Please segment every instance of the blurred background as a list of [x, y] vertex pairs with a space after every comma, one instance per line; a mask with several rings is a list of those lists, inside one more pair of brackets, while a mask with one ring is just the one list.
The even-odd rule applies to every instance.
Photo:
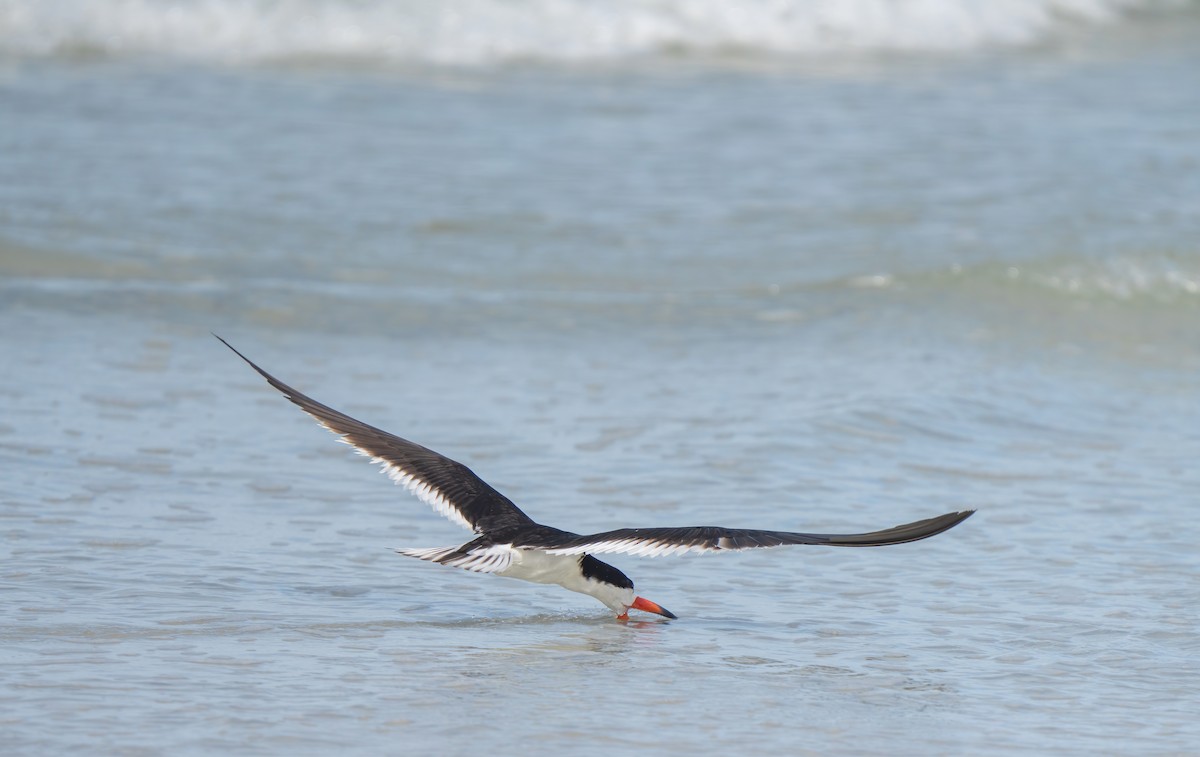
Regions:
[[[628, 746], [666, 754], [741, 748], [820, 754], [1188, 753], [1200, 739], [1200, 582], [1194, 536], [1200, 444], [1200, 5], [1183, 0], [683, 1], [495, 0], [0, 0], [0, 657], [0, 735], [14, 754], [78, 748], [116, 753], [477, 751], [480, 740], [587, 754]], [[936, 540], [882, 550], [786, 550], [672, 561], [612, 560], [682, 621], [618, 624], [589, 597], [438, 568], [391, 554], [389, 547], [450, 545], [468, 537], [372, 471], [270, 389], [209, 332], [315, 398], [465, 462], [539, 520], [580, 533], [624, 526], [714, 524], [824, 532], [869, 530], [967, 507], [981, 512]]]

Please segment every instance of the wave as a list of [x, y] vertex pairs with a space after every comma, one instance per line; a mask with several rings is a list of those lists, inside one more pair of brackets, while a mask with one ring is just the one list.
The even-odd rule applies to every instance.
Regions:
[[[615, 275], [598, 279], [593, 269], [585, 265], [570, 271], [560, 266], [551, 281], [523, 271], [509, 278], [496, 272], [481, 278], [473, 274], [460, 278], [448, 269], [432, 274], [440, 285], [410, 288], [407, 275], [391, 278], [380, 273], [368, 281], [343, 279], [327, 274], [280, 277], [278, 260], [254, 261], [242, 257], [217, 255], [175, 260], [114, 260], [92, 253], [13, 244], [0, 237], [0, 289], [87, 290], [147, 290], [208, 291], [236, 280], [239, 286], [279, 287], [359, 300], [375, 297], [392, 303], [403, 288], [405, 300], [421, 296], [419, 289], [427, 289], [435, 299], [450, 291], [463, 296], [550, 297], [564, 292], [577, 299], [608, 303], [646, 300], [657, 303], [665, 294], [673, 301], [746, 298], [756, 308], [764, 301], [853, 293], [892, 293], [902, 298], [960, 297], [969, 302], [976, 300], [1055, 303], [1102, 302], [1181, 307], [1191, 312], [1200, 306], [1200, 252], [1126, 254], [1100, 258], [1071, 255], [1014, 262], [992, 261], [961, 265], [803, 279], [769, 287], [749, 285], [732, 271], [742, 259], [730, 259], [726, 285], [679, 286], [677, 281], [663, 281], [661, 286], [649, 285], [645, 267], [625, 276]], [[393, 260], [389, 267], [408, 269]]]
[[949, 52], [1034, 44], [1082, 24], [1115, 24], [1137, 13], [1187, 5], [1186, 0], [847, 0], [509, 0], [107, 0], [0, 0], [0, 54], [22, 57], [148, 55], [231, 63], [339, 60], [413, 64], [485, 65], [518, 61], [562, 62], [615, 61], [639, 56], [786, 55], [889, 52]]
[[1200, 304], [1200, 255], [1146, 253], [1102, 258], [1065, 257], [1038, 259], [1017, 263], [989, 262], [939, 269], [854, 276], [831, 283], [836, 286], [862, 290], [878, 289], [918, 299], [933, 297], [959, 297], [971, 303], [1000, 302], [1016, 309], [1035, 302], [1045, 306], [1071, 307], [1084, 303], [1138, 306], [1143, 305], [1160, 310], [1164, 308], [1192, 314]]
[[1072, 298], [1125, 301], [1148, 300], [1164, 303], [1177, 302], [1200, 303], [1200, 268], [1193, 262], [1190, 266], [1177, 259], [1162, 258], [1116, 258], [1082, 264], [1071, 264], [1052, 266], [1034, 266], [1025, 270], [1015, 267], [1006, 268], [1003, 275], [1009, 280], [1016, 281], [1024, 276], [1032, 286], [1041, 288]]

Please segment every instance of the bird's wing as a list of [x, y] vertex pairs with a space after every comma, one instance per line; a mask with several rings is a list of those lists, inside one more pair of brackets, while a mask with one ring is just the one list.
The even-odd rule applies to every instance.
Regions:
[[852, 547], [881, 546], [921, 540], [950, 529], [970, 516], [975, 511], [967, 510], [918, 521], [883, 530], [860, 534], [818, 534], [716, 527], [650, 528], [622, 529], [565, 539], [557, 543], [540, 545], [547, 553], [564, 555], [579, 554], [625, 553], [633, 555], [653, 557], [691, 552], [709, 552], [773, 547], [789, 545], [818, 545]]
[[218, 336], [221, 341], [266, 379], [268, 383], [359, 453], [381, 465], [386, 474], [450, 520], [479, 533], [510, 526], [535, 523], [524, 512], [463, 465], [422, 446], [359, 421], [316, 401], [277, 379], [255, 364]]

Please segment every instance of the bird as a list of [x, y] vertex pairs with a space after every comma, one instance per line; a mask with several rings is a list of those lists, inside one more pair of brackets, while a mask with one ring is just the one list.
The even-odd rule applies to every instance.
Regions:
[[474, 532], [476, 537], [462, 544], [448, 547], [395, 549], [402, 555], [478, 573], [486, 573], [542, 584], [552, 584], [593, 597], [615, 613], [618, 620], [627, 620], [630, 609], [655, 614], [671, 620], [679, 617], [658, 604], [635, 594], [633, 581], [620, 570], [596, 558], [596, 554], [622, 553], [650, 557], [698, 552], [720, 552], [794, 545], [818, 545], [848, 547], [886, 546], [921, 540], [951, 529], [976, 512], [967, 509], [864, 534], [819, 534], [706, 526], [625, 528], [583, 535], [540, 524], [464, 465], [428, 448], [365, 423], [321, 403], [277, 379], [216, 334], [212, 334], [284, 396], [361, 455], [379, 465], [390, 478], [451, 521]]

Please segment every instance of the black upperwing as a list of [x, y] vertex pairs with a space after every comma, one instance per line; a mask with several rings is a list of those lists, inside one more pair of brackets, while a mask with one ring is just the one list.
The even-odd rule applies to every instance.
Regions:
[[380, 464], [389, 477], [406, 488], [445, 517], [478, 533], [483, 533], [510, 526], [535, 524], [532, 520], [515, 505], [463, 465], [422, 446], [359, 421], [316, 401], [275, 378], [247, 358], [222, 338], [213, 334], [288, 399], [361, 454]]
[[690, 552], [706, 552], [775, 547], [789, 545], [818, 545], [852, 547], [883, 546], [921, 540], [941, 533], [957, 525], [975, 512], [968, 510], [951, 513], [882, 530], [859, 534], [816, 534], [717, 527], [643, 528], [622, 529], [564, 539], [556, 544], [540, 545], [550, 553], [566, 555], [575, 554], [624, 553], [652, 557]]

